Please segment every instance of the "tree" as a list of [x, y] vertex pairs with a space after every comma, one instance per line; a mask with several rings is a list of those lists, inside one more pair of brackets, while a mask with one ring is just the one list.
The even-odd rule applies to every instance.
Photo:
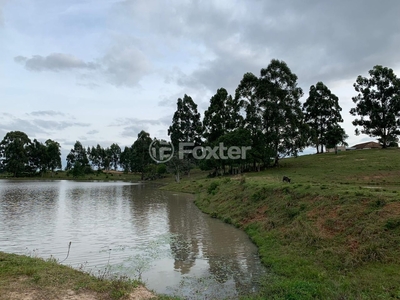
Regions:
[[47, 153], [46, 160], [46, 169], [51, 171], [53, 175], [53, 173], [56, 168], [60, 169], [62, 168], [61, 157], [61, 153], [60, 149], [61, 147], [59, 143], [54, 141], [50, 139], [49, 139], [45, 142], [46, 148], [46, 155]]
[[191, 97], [185, 94], [182, 100], [180, 97], [177, 101], [177, 109], [173, 117], [172, 124], [168, 130], [168, 134], [171, 138], [171, 141], [175, 149], [178, 149], [179, 142], [192, 142], [199, 146], [201, 141], [202, 129], [202, 125], [200, 119], [200, 114], [197, 110], [197, 106]]
[[120, 156], [120, 165], [124, 171], [125, 172], [127, 173], [131, 171], [131, 167], [132, 163], [131, 164], [132, 158], [132, 148], [125, 146], [125, 147]]
[[258, 97], [262, 99], [265, 107], [264, 121], [267, 140], [272, 146], [274, 154], [274, 166], [277, 166], [280, 158], [288, 155], [292, 155], [296, 156], [305, 146], [303, 115], [299, 100], [303, 93], [301, 88], [297, 86], [297, 76], [293, 74], [285, 62], [277, 60], [272, 60], [269, 66], [261, 71], [260, 83], [258, 89]]
[[110, 153], [110, 158], [111, 164], [114, 170], [117, 170], [118, 166], [120, 163], [121, 149], [119, 145], [115, 143], [113, 143], [110, 147], [109, 149]]
[[305, 115], [305, 122], [310, 126], [312, 139], [312, 144], [316, 146], [317, 150], [317, 153], [323, 153], [323, 146], [326, 145], [326, 137], [328, 128], [337, 126], [339, 122], [343, 122], [341, 115], [341, 110], [338, 97], [330, 91], [328, 87], [321, 82], [319, 82], [315, 85], [310, 86], [309, 96], [303, 106], [303, 110]]
[[203, 122], [204, 132], [204, 136], [208, 143], [213, 143], [226, 133], [230, 132], [239, 127], [242, 122], [242, 117], [239, 112], [240, 112], [240, 107], [238, 99], [234, 98], [234, 100], [231, 95], [230, 96], [225, 88], [220, 88], [214, 96], [210, 100], [210, 104], [208, 108], [205, 112]]
[[29, 171], [34, 174], [38, 171], [43, 176], [47, 169], [48, 156], [47, 151], [47, 147], [36, 139], [34, 139], [33, 143], [32, 143], [28, 146], [29, 166]]
[[343, 128], [336, 124], [328, 128], [326, 132], [325, 138], [326, 146], [329, 148], [334, 148], [335, 150], [335, 154], [337, 154], [337, 146], [340, 145], [348, 146], [346, 140], [348, 136]]
[[190, 164], [190, 160], [186, 159], [181, 159], [179, 158], [177, 153], [175, 153], [171, 159], [166, 164], [168, 172], [173, 173], [175, 177], [175, 181], [178, 183], [180, 182], [181, 174], [189, 172], [190, 170], [191, 165]]
[[[350, 114], [354, 116], [360, 116], [352, 122], [354, 126], [362, 126], [361, 133], [366, 134], [372, 137], [377, 137], [383, 148], [387, 147], [392, 143], [398, 141], [398, 136], [400, 133], [400, 81], [396, 76], [392, 69], [376, 65], [373, 69], [369, 71], [370, 78], [362, 77], [360, 74], [353, 85], [358, 95], [352, 98], [356, 106], [350, 110]], [[360, 132], [358, 128], [355, 131], [357, 136]]]
[[138, 135], [137, 139], [132, 146], [133, 156], [133, 160], [132, 171], [141, 173], [141, 180], [143, 180], [146, 169], [150, 164], [154, 163], [149, 154], [149, 148], [152, 141], [150, 134], [142, 130]]
[[[195, 147], [201, 144], [202, 128], [202, 124], [200, 118], [200, 113], [198, 113], [197, 106], [191, 97], [185, 94], [182, 100], [180, 97], [177, 101], [177, 109], [173, 117], [172, 123], [168, 130], [168, 134], [171, 138], [172, 145], [174, 146], [175, 152], [177, 154], [179, 150], [179, 143], [184, 142], [193, 143]], [[174, 170], [172, 171], [176, 176], [177, 183], [180, 181], [180, 175], [182, 171], [189, 173], [192, 159], [191, 155], [185, 154], [180, 162], [178, 156], [176, 155], [167, 164], [168, 166], [168, 170]]]
[[257, 91], [259, 80], [253, 73], [245, 73], [235, 93], [235, 98], [239, 103], [240, 106], [244, 109], [245, 115], [242, 127], [249, 131], [251, 143], [247, 146], [251, 146], [250, 156], [253, 164], [253, 170], [259, 170], [260, 164], [268, 165], [270, 159], [273, 155], [273, 151], [268, 147], [264, 133], [264, 116], [265, 108], [262, 104], [262, 98], [257, 97]]
[[66, 157], [67, 163], [66, 170], [72, 170], [73, 176], [75, 177], [80, 176], [91, 171], [92, 171], [89, 165], [88, 155], [86, 150], [78, 140], [74, 145], [74, 147], [67, 156], [67, 159]]
[[0, 144], [0, 154], [2, 169], [13, 174], [14, 178], [18, 176], [25, 171], [29, 163], [29, 146], [31, 145], [31, 141], [27, 135], [23, 132], [19, 131], [12, 131], [7, 133]]
[[253, 140], [253, 145], [262, 145], [263, 149], [259, 149], [262, 159], [267, 162], [273, 156], [274, 166], [278, 165], [279, 159], [290, 154], [295, 156], [305, 148], [308, 132], [308, 126], [304, 122], [304, 118], [299, 99], [303, 94], [302, 89], [297, 86], [297, 76], [293, 74], [285, 62], [273, 59], [267, 68], [261, 70], [259, 79], [251, 73], [246, 73], [236, 92], [236, 97], [240, 98], [246, 111], [245, 128], [250, 130]]

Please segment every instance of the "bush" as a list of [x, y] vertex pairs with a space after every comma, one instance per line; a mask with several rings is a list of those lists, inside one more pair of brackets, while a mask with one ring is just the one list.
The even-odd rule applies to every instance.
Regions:
[[167, 168], [165, 164], [159, 164], [157, 167], [157, 174], [159, 175], [163, 175], [167, 173]]
[[210, 194], [215, 195], [216, 193], [216, 191], [219, 185], [219, 182], [213, 181], [209, 186], [207, 190], [208, 194]]

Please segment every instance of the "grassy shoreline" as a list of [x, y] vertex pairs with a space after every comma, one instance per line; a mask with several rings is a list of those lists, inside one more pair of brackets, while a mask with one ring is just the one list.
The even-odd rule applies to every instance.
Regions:
[[[193, 193], [197, 195], [195, 203], [202, 211], [244, 230], [258, 247], [261, 260], [271, 273], [263, 284], [259, 299], [400, 299], [400, 206], [400, 150], [396, 149], [343, 152], [337, 155], [333, 154], [312, 155], [282, 160], [281, 167], [247, 175], [210, 179], [202, 177], [184, 178], [180, 184], [172, 183], [162, 188], [169, 190]], [[283, 174], [292, 178], [292, 184], [282, 183]]]
[[65, 299], [74, 300], [78, 299], [85, 300], [100, 299], [104, 300], [131, 299], [173, 299], [167, 297], [157, 296], [153, 293], [147, 290], [141, 282], [122, 277], [108, 278], [100, 278], [65, 265], [59, 264], [56, 260], [52, 259], [44, 260], [44, 259], [0, 252], [0, 299], [16, 300], [23, 299]]

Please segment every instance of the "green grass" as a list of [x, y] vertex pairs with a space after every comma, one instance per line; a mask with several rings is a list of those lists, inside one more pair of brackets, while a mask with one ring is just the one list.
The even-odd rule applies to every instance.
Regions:
[[[171, 183], [163, 189], [197, 193], [195, 204], [203, 211], [245, 230], [259, 248], [260, 259], [271, 272], [263, 283], [260, 298], [275, 299], [400, 299], [400, 214], [400, 149], [395, 149], [340, 152], [338, 155], [332, 154], [311, 155], [281, 160], [280, 167], [257, 173], [250, 173], [238, 176], [209, 179], [199, 172], [191, 178], [184, 178], [180, 184]], [[291, 178], [292, 184], [282, 183], [283, 174]]]
[[[142, 283], [136, 280], [132, 280], [123, 277], [107, 276], [107, 278], [100, 278], [60, 264], [54, 260], [45, 260], [37, 258], [0, 252], [0, 299], [24, 299], [21, 297], [28, 297], [28, 299], [63, 299], [72, 293], [75, 297], [70, 299], [102, 299], [106, 300], [129, 299], [129, 295], [135, 291]], [[155, 299], [178, 299], [165, 296], [155, 296]]]

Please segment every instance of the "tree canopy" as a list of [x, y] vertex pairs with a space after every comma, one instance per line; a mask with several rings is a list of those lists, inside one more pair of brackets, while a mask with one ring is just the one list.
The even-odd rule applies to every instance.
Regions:
[[321, 82], [316, 83], [318, 84], [310, 86], [309, 96], [303, 106], [303, 110], [305, 115], [305, 122], [309, 125], [311, 130], [310, 134], [311, 144], [315, 145], [318, 153], [323, 153], [323, 146], [327, 144], [327, 138], [328, 128], [338, 127], [338, 123], [343, 122], [341, 114], [341, 108], [339, 104], [339, 98], [334, 94], [331, 91], [328, 87]]
[[197, 110], [197, 106], [191, 97], [185, 94], [183, 98], [179, 98], [177, 101], [177, 109], [173, 116], [172, 123], [168, 130], [168, 134], [171, 138], [171, 142], [177, 150], [179, 142], [192, 142], [199, 145], [201, 141], [202, 131], [202, 126], [200, 118], [200, 114]]
[[1, 142], [0, 145], [1, 163], [4, 170], [11, 173], [15, 176], [17, 176], [26, 171], [29, 164], [29, 148], [32, 144], [30, 139], [24, 132], [18, 131], [12, 131], [7, 133]]
[[[395, 74], [392, 69], [378, 65], [377, 64], [373, 69], [369, 71], [370, 78], [362, 77], [360, 74], [354, 84], [355, 91], [359, 93], [352, 99], [356, 106], [350, 110], [350, 114], [358, 117], [352, 122], [354, 126], [362, 126], [361, 133], [367, 134], [372, 137], [377, 137], [383, 148], [387, 147], [392, 143], [398, 141], [398, 136], [400, 133], [400, 81]], [[358, 128], [355, 131], [358, 136], [360, 132]]]

